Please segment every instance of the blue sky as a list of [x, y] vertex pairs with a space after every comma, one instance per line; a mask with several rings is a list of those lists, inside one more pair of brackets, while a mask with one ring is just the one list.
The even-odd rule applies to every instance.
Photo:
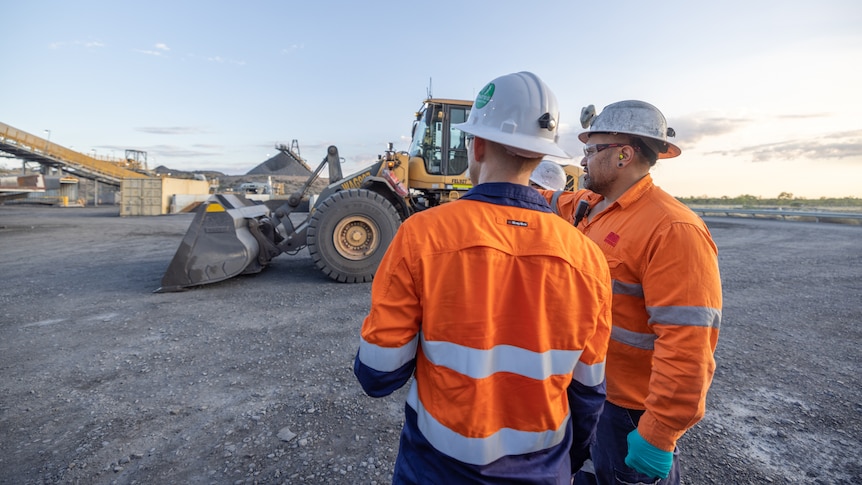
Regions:
[[434, 97], [471, 99], [493, 77], [522, 70], [534, 71], [555, 91], [562, 111], [561, 145], [574, 156], [580, 152], [578, 115], [584, 105], [604, 106], [623, 99], [640, 99], [659, 106], [676, 132], [682, 156], [660, 162], [652, 171], [657, 183], [675, 196], [751, 194], [771, 198], [785, 191], [801, 197], [862, 197], [862, 4], [858, 0], [794, 1], [654, 2], [494, 1], [378, 2], [297, 1], [110, 1], [8, 0], [3, 3], [0, 121], [40, 137], [51, 131], [51, 140], [82, 152], [121, 156], [127, 148], [147, 151], [150, 164], [185, 170], [217, 170], [232, 175], [243, 174], [275, 153], [273, 145], [297, 139], [303, 157], [314, 167], [323, 157], [326, 145], [337, 145], [349, 171], [373, 162], [390, 141], [400, 150], [408, 146], [412, 116], [430, 89]]

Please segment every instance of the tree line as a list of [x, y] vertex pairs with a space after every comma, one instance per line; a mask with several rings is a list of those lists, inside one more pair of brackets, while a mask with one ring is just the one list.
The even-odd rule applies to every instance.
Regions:
[[761, 207], [766, 206], [789, 207], [862, 207], [862, 198], [850, 197], [833, 198], [829, 197], [822, 197], [815, 199], [796, 197], [790, 192], [781, 192], [776, 198], [767, 198], [746, 194], [734, 197], [724, 196], [718, 198], [702, 196], [696, 197], [678, 197], [676, 198], [687, 205], [730, 205], [748, 207]]

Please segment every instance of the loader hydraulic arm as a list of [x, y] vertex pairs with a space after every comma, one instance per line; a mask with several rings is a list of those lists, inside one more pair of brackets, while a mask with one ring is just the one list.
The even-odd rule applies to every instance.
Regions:
[[287, 201], [275, 210], [273, 216], [275, 228], [279, 236], [277, 246], [281, 251], [292, 254], [306, 246], [306, 230], [313, 208], [309, 205], [305, 219], [296, 227], [289, 215], [300, 208], [309, 188], [318, 178], [324, 166], [328, 164], [330, 181], [340, 180], [342, 171], [337, 147], [332, 145], [327, 148], [327, 155], [316, 168], [299, 190], [290, 195]]
[[[334, 181], [342, 179], [342, 173], [339, 154], [337, 148], [333, 144], [327, 148], [327, 155], [316, 168], [299, 190], [290, 195], [286, 203], [276, 211], [276, 215], [281, 218], [282, 212], [286, 205], [289, 209], [285, 210], [284, 214], [288, 214], [298, 207], [309, 188], [319, 177], [324, 165], [328, 164], [329, 172], [329, 180]], [[281, 150], [281, 147], [276, 147]]]

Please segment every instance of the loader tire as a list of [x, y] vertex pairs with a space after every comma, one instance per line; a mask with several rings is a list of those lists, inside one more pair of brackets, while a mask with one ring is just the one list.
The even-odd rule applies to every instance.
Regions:
[[388, 199], [372, 191], [363, 189], [352, 189], [337, 192], [326, 199], [316, 208], [310, 220], [307, 235], [307, 245], [310, 254], [317, 267], [331, 278], [340, 282], [358, 283], [371, 281], [385, 252], [392, 240], [402, 220]]

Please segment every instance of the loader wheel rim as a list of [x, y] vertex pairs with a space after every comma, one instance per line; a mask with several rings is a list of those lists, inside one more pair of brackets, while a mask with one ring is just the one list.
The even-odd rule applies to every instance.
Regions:
[[362, 216], [354, 216], [343, 219], [335, 227], [333, 240], [336, 251], [343, 257], [349, 260], [357, 261], [362, 260], [373, 254], [379, 245], [379, 230], [372, 219]]

